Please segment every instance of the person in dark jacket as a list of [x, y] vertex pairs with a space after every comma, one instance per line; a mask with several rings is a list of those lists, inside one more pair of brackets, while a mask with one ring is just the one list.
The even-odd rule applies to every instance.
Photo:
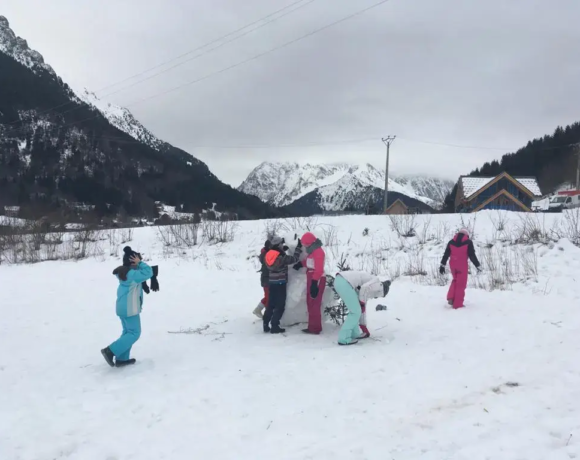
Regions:
[[468, 280], [468, 262], [470, 259], [480, 273], [481, 265], [475, 253], [475, 249], [467, 229], [462, 228], [448, 244], [442, 259], [440, 267], [440, 273], [445, 275], [445, 268], [449, 260], [452, 277], [452, 282], [449, 290], [447, 296], [448, 303], [455, 309], [463, 308], [464, 304], [465, 292]]
[[302, 249], [302, 242], [299, 240], [292, 256], [286, 254], [287, 247], [284, 246], [284, 240], [278, 237], [274, 237], [271, 242], [273, 247], [266, 254], [264, 259], [269, 271], [268, 275], [269, 289], [269, 300], [263, 320], [263, 324], [264, 332], [269, 332], [273, 334], [284, 333], [285, 329], [280, 328], [280, 321], [283, 315], [285, 309], [288, 277], [288, 267], [297, 263], [299, 259]]
[[260, 271], [260, 278], [261, 286], [264, 292], [264, 296], [253, 312], [258, 318], [263, 319], [263, 310], [267, 307], [268, 303], [269, 295], [269, 271], [266, 265], [265, 260], [265, 256], [268, 251], [272, 248], [272, 242], [268, 239], [265, 243], [258, 257], [261, 265]]

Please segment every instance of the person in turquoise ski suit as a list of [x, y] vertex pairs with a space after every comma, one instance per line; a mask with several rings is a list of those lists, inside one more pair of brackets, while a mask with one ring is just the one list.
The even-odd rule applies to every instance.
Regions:
[[[368, 328], [363, 335], [360, 325], [362, 311], [361, 304], [366, 305], [369, 299], [385, 297], [390, 289], [391, 281], [387, 280], [383, 282], [377, 277], [368, 273], [361, 271], [344, 271], [337, 274], [334, 280], [334, 289], [343, 301], [348, 309], [348, 314], [339, 333], [338, 341], [339, 345], [352, 345], [358, 343], [358, 340], [369, 336]], [[363, 322], [366, 330], [366, 320]]]
[[120, 367], [135, 363], [135, 359], [130, 358], [131, 348], [140, 337], [141, 331], [140, 314], [142, 310], [143, 298], [143, 292], [142, 283], [153, 277], [153, 269], [142, 261], [139, 254], [134, 253], [129, 258], [131, 265], [118, 267], [112, 273], [117, 276], [119, 283], [117, 290], [116, 313], [122, 323], [122, 334], [120, 338], [101, 351], [108, 364], [112, 367]]

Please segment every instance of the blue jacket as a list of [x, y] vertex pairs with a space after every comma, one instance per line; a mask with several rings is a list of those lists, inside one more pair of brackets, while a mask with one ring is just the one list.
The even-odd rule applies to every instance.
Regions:
[[135, 316], [140, 314], [142, 309], [143, 297], [142, 282], [146, 281], [153, 276], [152, 268], [144, 262], [140, 262], [138, 266], [128, 271], [126, 281], [121, 280], [118, 276], [119, 284], [117, 291], [116, 312], [119, 317], [124, 318]]

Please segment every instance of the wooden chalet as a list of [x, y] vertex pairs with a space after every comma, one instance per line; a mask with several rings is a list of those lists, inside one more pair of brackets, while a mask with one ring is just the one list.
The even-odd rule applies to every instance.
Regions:
[[513, 177], [505, 172], [495, 177], [474, 177], [462, 176], [459, 180], [455, 202], [455, 212], [462, 213], [467, 213], [485, 210], [506, 210], [531, 212], [532, 202], [543, 196], [537, 181], [534, 177]]

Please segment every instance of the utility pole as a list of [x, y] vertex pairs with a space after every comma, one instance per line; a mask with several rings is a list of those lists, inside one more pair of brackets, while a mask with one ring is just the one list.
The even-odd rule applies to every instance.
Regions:
[[576, 184], [576, 191], [580, 190], [580, 142], [575, 144], [576, 148], [576, 153], [578, 161], [577, 165]]
[[387, 146], [386, 158], [385, 181], [385, 186], [383, 204], [383, 213], [385, 214], [387, 210], [388, 206], [388, 188], [389, 170], [389, 166], [390, 146], [394, 140], [395, 140], [396, 136], [388, 136], [382, 139], [383, 143]]

